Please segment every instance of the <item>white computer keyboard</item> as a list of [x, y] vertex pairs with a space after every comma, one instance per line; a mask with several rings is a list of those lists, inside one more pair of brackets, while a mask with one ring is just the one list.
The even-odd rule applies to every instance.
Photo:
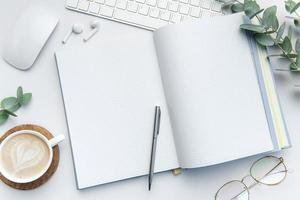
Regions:
[[185, 20], [191, 20], [207, 16], [222, 15], [221, 8], [222, 3], [214, 0], [66, 0], [66, 8], [77, 11], [120, 22], [151, 30], [154, 30], [167, 24], [179, 22]]

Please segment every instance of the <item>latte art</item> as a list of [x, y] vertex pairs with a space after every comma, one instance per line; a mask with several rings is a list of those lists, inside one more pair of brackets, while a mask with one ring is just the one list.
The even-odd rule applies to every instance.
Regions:
[[28, 134], [24, 133], [24, 134], [17, 135], [6, 142], [2, 148], [2, 150], [0, 153], [0, 161], [5, 171], [15, 178], [22, 179], [26, 179], [31, 178], [38, 175], [47, 167], [50, 154], [47, 144], [43, 140], [36, 136], [32, 134]]

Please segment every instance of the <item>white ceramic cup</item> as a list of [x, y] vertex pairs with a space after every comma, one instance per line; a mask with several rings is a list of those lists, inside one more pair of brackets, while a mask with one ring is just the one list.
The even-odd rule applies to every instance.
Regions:
[[53, 147], [65, 139], [64, 135], [59, 135], [49, 140], [45, 136], [40, 133], [36, 131], [30, 130], [21, 130], [13, 133], [4, 139], [0, 144], [0, 155], [2, 151], [2, 148], [6, 142], [7, 142], [16, 136], [22, 134], [31, 134], [36, 136], [46, 143], [45, 144], [48, 146], [49, 152], [49, 157], [48, 161], [43, 170], [38, 174], [30, 178], [22, 179], [14, 177], [7, 172], [5, 170], [1, 163], [0, 164], [0, 174], [6, 178], [7, 179], [15, 183], [28, 183], [36, 180], [46, 173], [50, 166], [53, 158]]

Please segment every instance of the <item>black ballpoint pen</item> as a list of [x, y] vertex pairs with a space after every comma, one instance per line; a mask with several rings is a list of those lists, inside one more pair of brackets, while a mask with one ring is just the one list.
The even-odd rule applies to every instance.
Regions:
[[154, 168], [156, 152], [157, 140], [159, 134], [160, 124], [161, 115], [161, 111], [159, 106], [156, 106], [155, 108], [155, 112], [154, 127], [153, 132], [152, 145], [151, 154], [150, 165], [148, 179], [148, 187], [149, 191], [151, 190], [151, 186], [154, 172]]

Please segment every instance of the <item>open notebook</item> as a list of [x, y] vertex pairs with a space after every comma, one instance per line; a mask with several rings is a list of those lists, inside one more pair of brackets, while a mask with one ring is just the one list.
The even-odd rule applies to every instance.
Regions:
[[156, 163], [155, 168], [156, 172], [177, 168], [192, 168], [208, 166], [263, 153], [276, 151], [290, 146], [284, 120], [281, 112], [269, 63], [265, 58], [265, 50], [258, 46], [246, 36], [245, 32], [239, 30], [239, 26], [243, 21], [243, 17], [239, 14], [202, 20], [167, 26], [158, 30], [150, 37], [137, 35], [96, 42], [90, 42], [77, 49], [64, 49], [56, 53], [56, 57], [64, 100], [70, 135], [77, 182], [79, 189], [147, 174], [149, 169], [155, 104], [160, 105], [162, 110], [162, 117], [160, 133], [158, 140]]

